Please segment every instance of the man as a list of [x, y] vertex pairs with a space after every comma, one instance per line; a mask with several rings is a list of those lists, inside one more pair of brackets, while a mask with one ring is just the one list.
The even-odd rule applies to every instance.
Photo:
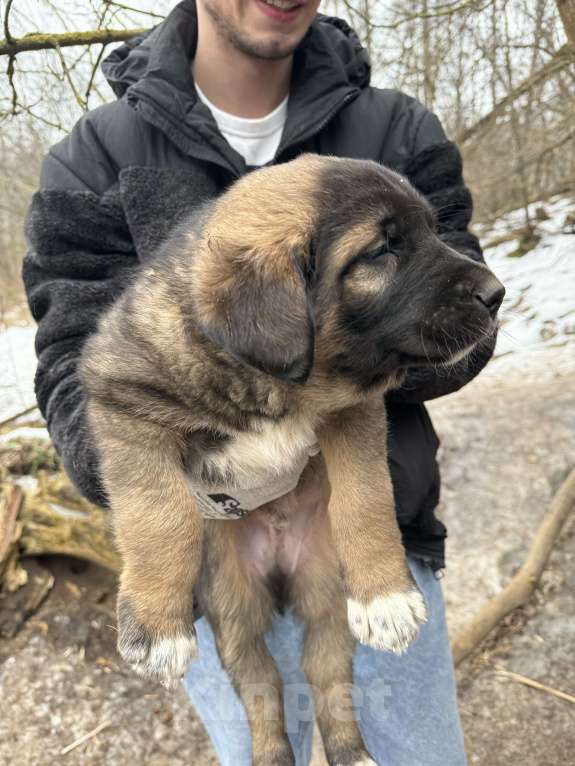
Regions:
[[[36, 381], [38, 401], [66, 470], [85, 496], [100, 504], [107, 503], [98, 478], [98, 460], [86, 422], [83, 393], [76, 372], [79, 350], [103, 309], [118, 296], [132, 274], [190, 207], [219, 193], [254, 166], [290, 160], [304, 151], [377, 160], [405, 173], [437, 209], [440, 234], [453, 247], [479, 261], [482, 256], [477, 240], [467, 231], [472, 201], [463, 183], [459, 153], [446, 137], [437, 118], [404, 94], [369, 87], [369, 60], [354, 34], [343, 21], [316, 15], [319, 0], [196, 0], [183, 0], [155, 30], [116, 49], [102, 67], [119, 100], [85, 115], [66, 139], [51, 149], [43, 165], [40, 191], [33, 200], [28, 221], [30, 248], [23, 267], [31, 309], [38, 323], [37, 348], [39, 363]], [[443, 567], [444, 527], [433, 517], [440, 489], [435, 453], [439, 444], [422, 401], [457, 390], [484, 366], [492, 352], [492, 339], [473, 357], [448, 371], [414, 370], [403, 389], [389, 397], [390, 459], [399, 519], [413, 573], [428, 603], [431, 617], [406, 655], [400, 658], [359, 645], [354, 662], [355, 711], [367, 745], [378, 764], [460, 766], [465, 763], [441, 591], [433, 572]], [[220, 666], [209, 625], [202, 618], [197, 622], [199, 658], [191, 667], [184, 686], [207, 727], [222, 764], [240, 766], [250, 763], [250, 739], [244, 712]], [[277, 619], [267, 639], [286, 684], [287, 725], [298, 765], [310, 762], [312, 715], [304, 680], [298, 665], [302, 628], [288, 615]]]

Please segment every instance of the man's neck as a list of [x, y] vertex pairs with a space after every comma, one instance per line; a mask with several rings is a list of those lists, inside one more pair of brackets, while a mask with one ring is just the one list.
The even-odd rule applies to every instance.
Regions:
[[259, 118], [271, 113], [285, 98], [289, 92], [293, 56], [277, 60], [261, 59], [245, 54], [234, 47], [220, 36], [207, 19], [199, 19], [199, 30], [197, 46], [192, 67], [194, 79], [210, 102], [222, 110], [240, 117], [251, 118]]

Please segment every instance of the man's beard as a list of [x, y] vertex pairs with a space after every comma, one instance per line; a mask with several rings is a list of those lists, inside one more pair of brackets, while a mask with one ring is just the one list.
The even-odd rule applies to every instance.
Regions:
[[239, 30], [222, 14], [215, 4], [206, 0], [204, 6], [215, 25], [221, 37], [242, 53], [251, 57], [268, 60], [278, 60], [286, 58], [292, 55], [299, 42], [283, 45], [279, 40], [273, 40], [269, 42], [260, 42], [252, 39]]

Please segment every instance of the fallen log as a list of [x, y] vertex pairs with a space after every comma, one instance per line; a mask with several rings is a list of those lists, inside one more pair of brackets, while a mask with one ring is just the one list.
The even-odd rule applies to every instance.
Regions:
[[0, 494], [0, 585], [7, 588], [6, 573], [9, 569], [8, 562], [13, 560], [16, 554], [20, 557], [36, 555], [62, 554], [94, 562], [115, 572], [120, 571], [120, 558], [114, 546], [109, 520], [109, 513], [81, 498], [62, 471], [51, 476], [39, 471], [36, 488], [24, 493], [20, 487], [9, 481], [3, 482]]
[[0, 583], [6, 591], [13, 592], [26, 582], [26, 572], [19, 566], [18, 557], [18, 542], [23, 528], [19, 517], [24, 498], [23, 492], [19, 486], [2, 487], [0, 494]]

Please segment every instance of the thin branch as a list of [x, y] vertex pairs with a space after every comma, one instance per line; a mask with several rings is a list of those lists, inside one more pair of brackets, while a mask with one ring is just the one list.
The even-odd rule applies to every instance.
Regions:
[[87, 110], [90, 96], [94, 82], [95, 77], [107, 45], [102, 45], [101, 49], [92, 68], [91, 74], [87, 85], [84, 98], [85, 103], [85, 107]]
[[84, 101], [80, 95], [77, 89], [70, 73], [67, 66], [66, 62], [61, 50], [60, 46], [54, 46], [60, 60], [64, 76], [68, 83], [76, 101], [82, 110], [86, 110], [86, 105]]
[[114, 6], [119, 9], [148, 16], [160, 20], [164, 20], [166, 16], [154, 12], [140, 9], [122, 3], [116, 2], [113, 0], [104, 0], [107, 6]]
[[[15, 56], [10, 54], [7, 67], [7, 75], [11, 93], [11, 112], [14, 117], [17, 113], [18, 97], [14, 81], [15, 61]], [[11, 44], [15, 41], [10, 32], [10, 14], [13, 0], [7, 0], [3, 22], [5, 38], [8, 43]]]
[[25, 416], [33, 412], [38, 409], [38, 405], [33, 405], [15, 414], [4, 420], [0, 421], [0, 428], [1, 428], [15, 421], [20, 418]]
[[61, 123], [53, 121], [34, 111], [34, 107], [27, 106], [20, 103], [18, 106], [19, 108], [19, 112], [24, 112], [29, 115], [35, 120], [49, 127], [57, 130], [61, 132], [65, 132], [66, 130], [65, 126]]
[[459, 4], [456, 2], [437, 6], [432, 10], [425, 12], [408, 13], [400, 16], [397, 21], [390, 23], [375, 23], [366, 13], [354, 6], [351, 0], [343, 0], [343, 5], [349, 13], [358, 17], [365, 25], [371, 29], [394, 30], [407, 23], [412, 21], [439, 18], [456, 14], [466, 10], [471, 10], [474, 12], [479, 13], [489, 6], [493, 0], [489, 0], [480, 6], [477, 0], [465, 0]]
[[111, 721], [104, 721], [104, 722], [76, 740], [69, 745], [63, 748], [60, 752], [61, 755], [66, 755], [76, 748], [80, 746], [96, 736], [104, 730], [112, 725]]
[[106, 44], [124, 41], [142, 34], [150, 30], [143, 28], [125, 30], [105, 29], [82, 32], [48, 33], [36, 33], [28, 34], [20, 38], [13, 38], [11, 42], [6, 39], [0, 41], [0, 55], [14, 56], [23, 52], [45, 50], [83, 45]]
[[575, 696], [541, 683], [524, 675], [508, 671], [502, 668], [497, 668], [496, 673], [501, 676], [506, 677], [513, 681], [547, 693], [566, 701], [575, 704]]
[[569, 45], [565, 45], [557, 51], [554, 57], [539, 70], [531, 75], [519, 85], [511, 90], [506, 96], [497, 103], [490, 113], [484, 116], [473, 125], [463, 131], [457, 138], [457, 142], [461, 144], [467, 141], [485, 128], [510, 105], [514, 103], [518, 98], [549, 77], [563, 69], [575, 60], [575, 54]]
[[10, 86], [11, 94], [11, 113], [14, 117], [17, 113], [18, 101], [18, 96], [14, 81], [15, 63], [15, 55], [10, 55], [8, 60], [7, 73], [8, 81]]
[[9, 26], [9, 19], [12, 3], [13, 5], [13, 0], [7, 0], [5, 12], [4, 17], [4, 32], [6, 40], [9, 42], [14, 41], [10, 31]]

